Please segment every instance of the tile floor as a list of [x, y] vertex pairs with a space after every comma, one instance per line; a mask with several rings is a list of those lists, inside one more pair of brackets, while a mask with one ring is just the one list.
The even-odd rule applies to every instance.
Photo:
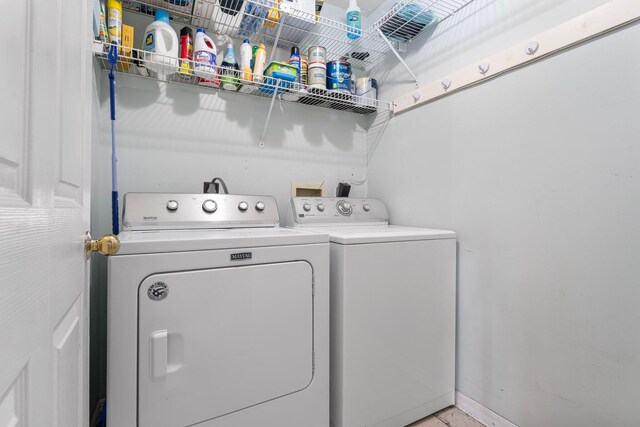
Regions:
[[486, 426], [468, 415], [457, 408], [453, 406], [441, 411], [422, 420], [416, 422], [406, 427], [486, 427]]

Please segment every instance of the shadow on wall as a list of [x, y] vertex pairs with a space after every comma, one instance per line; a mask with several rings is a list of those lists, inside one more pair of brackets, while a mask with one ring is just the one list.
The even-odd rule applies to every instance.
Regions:
[[[120, 135], [119, 144], [130, 144], [134, 141], [138, 148], [160, 148], [169, 149], [188, 144], [200, 152], [221, 151], [234, 152], [238, 150], [257, 147], [266, 121], [270, 99], [185, 85], [172, 84], [126, 76], [120, 75], [116, 76], [117, 130]], [[285, 149], [270, 153], [280, 158], [294, 153], [299, 156], [300, 152], [322, 150], [320, 154], [330, 152], [349, 153], [354, 151], [354, 132], [363, 132], [368, 118], [356, 114], [297, 104], [276, 100], [265, 138], [265, 146], [269, 148]], [[108, 83], [105, 72], [101, 77], [102, 83], [101, 101], [103, 116], [108, 113]]]

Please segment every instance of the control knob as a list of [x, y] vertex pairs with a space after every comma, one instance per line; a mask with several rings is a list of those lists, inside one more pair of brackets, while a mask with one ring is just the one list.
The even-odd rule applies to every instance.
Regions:
[[323, 212], [325, 209], [325, 205], [323, 204], [318, 204], [317, 206], [317, 210], [321, 212]]
[[307, 203], [304, 203], [303, 206], [304, 211], [309, 212], [311, 209], [311, 205]]
[[214, 213], [217, 209], [217, 205], [215, 201], [210, 199], [208, 199], [203, 202], [202, 207], [203, 211], [209, 213]]
[[353, 209], [350, 203], [344, 200], [340, 200], [337, 204], [337, 209], [341, 215], [347, 216], [351, 215]]
[[256, 210], [260, 212], [264, 211], [265, 207], [265, 204], [262, 202], [260, 201], [256, 203], [255, 208]]
[[179, 205], [177, 201], [175, 200], [169, 200], [166, 205], [166, 208], [170, 211], [175, 211], [178, 209]]
[[248, 209], [248, 203], [244, 201], [241, 201], [238, 206], [238, 209], [243, 212], [247, 211]]
[[363, 209], [365, 212], [369, 212], [371, 208], [370, 205], [366, 204], [363, 205]]

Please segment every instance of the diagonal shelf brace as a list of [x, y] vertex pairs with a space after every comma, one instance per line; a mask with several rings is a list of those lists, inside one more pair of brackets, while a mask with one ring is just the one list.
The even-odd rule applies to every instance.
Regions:
[[400, 55], [389, 40], [384, 34], [380, 28], [375, 28], [381, 38], [385, 41], [391, 51], [407, 71], [415, 82], [416, 88], [419, 87], [419, 82], [417, 77], [412, 71], [408, 65]]
[[281, 23], [282, 19], [283, 19], [282, 14], [277, 24], [278, 28], [276, 34], [273, 44], [273, 48], [270, 55], [269, 59], [270, 60], [266, 63], [269, 64], [273, 61], [275, 53], [277, 49], [278, 44], [281, 34], [283, 26]]
[[259, 144], [261, 148], [264, 147], [265, 143], [264, 145], [266, 135], [270, 121], [274, 104], [276, 97], [278, 94], [278, 89], [280, 85], [280, 81], [278, 78], [270, 104], [267, 116], [260, 141]]

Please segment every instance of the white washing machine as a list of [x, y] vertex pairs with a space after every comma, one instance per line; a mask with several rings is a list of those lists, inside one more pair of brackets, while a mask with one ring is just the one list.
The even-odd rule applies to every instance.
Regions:
[[329, 423], [329, 251], [328, 236], [278, 227], [280, 217], [273, 197], [206, 194], [165, 194], [131, 193], [125, 196], [121, 250], [108, 261], [108, 360], [107, 425], [111, 427], [171, 427], [186, 426], [219, 427], [327, 427]]
[[401, 427], [427, 416], [454, 403], [455, 379], [456, 247], [456, 234], [451, 231], [394, 226], [388, 224], [389, 216], [382, 201], [371, 199], [305, 198], [293, 198], [290, 223], [297, 227], [330, 235], [331, 265], [331, 426], [336, 427]]

